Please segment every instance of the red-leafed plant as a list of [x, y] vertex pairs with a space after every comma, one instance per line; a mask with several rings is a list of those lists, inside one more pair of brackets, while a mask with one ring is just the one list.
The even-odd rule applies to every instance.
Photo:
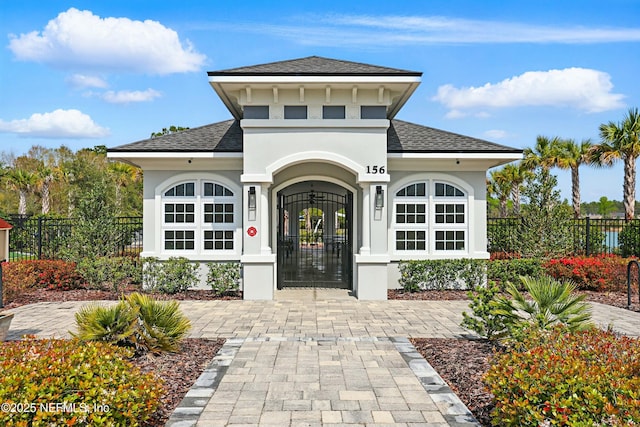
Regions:
[[545, 262], [543, 266], [547, 274], [557, 279], [573, 281], [579, 290], [609, 291], [623, 289], [626, 283], [626, 270], [629, 259], [611, 255], [603, 255], [605, 256], [583, 257], [585, 256], [557, 258], [551, 259]]
[[484, 379], [495, 399], [496, 406], [492, 414], [494, 425], [535, 427], [544, 425], [565, 426], [627, 426], [640, 424], [640, 343], [638, 339], [618, 336], [613, 333], [594, 329], [585, 331], [569, 332], [560, 326], [551, 331], [538, 330], [527, 336], [518, 347], [496, 356]]

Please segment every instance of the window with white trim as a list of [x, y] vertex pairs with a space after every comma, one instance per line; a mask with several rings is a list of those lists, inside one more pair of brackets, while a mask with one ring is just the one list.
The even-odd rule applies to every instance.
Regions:
[[428, 201], [425, 182], [421, 182], [408, 185], [397, 192], [394, 199], [395, 244], [396, 251], [424, 251], [427, 249], [428, 221]]
[[433, 180], [426, 180], [419, 182], [412, 183], [396, 191], [393, 202], [393, 234], [395, 241], [395, 252], [400, 253], [421, 253], [462, 252], [467, 250], [468, 225], [468, 196], [466, 192], [457, 186], [449, 183]]
[[162, 193], [162, 211], [163, 215], [162, 228], [162, 247], [164, 251], [190, 253], [212, 253], [218, 251], [234, 251], [237, 223], [239, 219], [236, 196], [232, 190], [218, 183], [202, 180], [194, 180], [174, 185]]
[[459, 188], [451, 184], [440, 182], [436, 182], [434, 186], [434, 195], [433, 199], [434, 209], [434, 226], [433, 224], [435, 249], [436, 252], [447, 251], [466, 251], [467, 223], [467, 194]]

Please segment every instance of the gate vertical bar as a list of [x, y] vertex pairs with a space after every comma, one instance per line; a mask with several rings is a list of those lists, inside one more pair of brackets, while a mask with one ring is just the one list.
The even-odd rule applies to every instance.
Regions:
[[43, 231], [43, 224], [44, 218], [40, 217], [38, 220], [37, 242], [37, 244], [38, 260], [42, 259], [42, 255], [43, 237], [42, 239]]

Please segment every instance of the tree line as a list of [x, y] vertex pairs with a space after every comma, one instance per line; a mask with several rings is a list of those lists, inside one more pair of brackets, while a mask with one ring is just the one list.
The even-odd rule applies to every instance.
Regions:
[[107, 200], [113, 211], [119, 216], [142, 216], [142, 170], [132, 165], [120, 162], [109, 161], [106, 156], [107, 149], [104, 145], [74, 151], [65, 146], [51, 149], [35, 145], [26, 154], [18, 156], [5, 152], [0, 153], [0, 213], [4, 216], [10, 214], [73, 217], [77, 207], [81, 200], [97, 186], [107, 189]]
[[588, 139], [577, 142], [572, 139], [558, 137], [537, 136], [534, 147], [524, 149], [524, 158], [520, 162], [508, 164], [501, 168], [490, 172], [487, 184], [488, 194], [492, 199], [489, 204], [490, 216], [495, 209], [500, 217], [517, 216], [521, 215], [521, 194], [523, 189], [530, 185], [535, 176], [535, 171], [540, 170], [543, 176], [548, 175], [553, 167], [571, 171], [572, 186], [572, 208], [574, 217], [579, 218], [584, 213], [580, 210], [584, 206], [589, 214], [594, 214], [593, 209], [605, 217], [614, 212], [617, 207], [615, 201], [609, 201], [605, 196], [594, 204], [580, 204], [580, 166], [609, 167], [622, 160], [624, 167], [623, 194], [622, 206], [626, 219], [633, 219], [635, 215], [636, 160], [640, 155], [640, 114], [637, 108], [630, 108], [621, 121], [604, 123], [599, 126], [600, 143], [594, 143]]

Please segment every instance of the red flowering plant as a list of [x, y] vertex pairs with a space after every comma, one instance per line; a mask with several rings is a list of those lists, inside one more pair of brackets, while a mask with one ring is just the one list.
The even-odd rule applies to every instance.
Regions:
[[624, 289], [626, 282], [626, 270], [629, 259], [613, 255], [602, 255], [589, 257], [583, 256], [554, 258], [547, 261], [542, 265], [547, 274], [557, 279], [573, 280], [579, 290], [610, 291]]

